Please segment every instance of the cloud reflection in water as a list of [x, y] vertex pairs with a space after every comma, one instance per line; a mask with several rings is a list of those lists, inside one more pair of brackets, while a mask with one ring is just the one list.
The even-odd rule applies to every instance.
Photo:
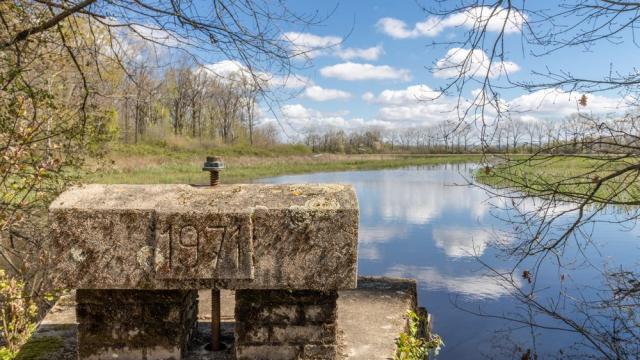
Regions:
[[399, 227], [367, 226], [362, 226], [359, 230], [359, 243], [358, 256], [360, 259], [373, 260], [380, 260], [382, 257], [378, 245], [400, 239], [406, 236], [406, 233], [404, 229]]
[[444, 274], [434, 267], [422, 266], [394, 265], [386, 272], [386, 276], [414, 278], [418, 281], [420, 287], [433, 291], [443, 291], [451, 293], [453, 295], [459, 295], [469, 300], [490, 300], [509, 295], [508, 289], [495, 278], [486, 274], [470, 275], [456, 275]]
[[491, 234], [483, 229], [463, 228], [455, 227], [449, 227], [445, 228], [437, 228], [433, 229], [432, 234], [433, 239], [436, 246], [444, 250], [445, 254], [450, 257], [456, 258], [477, 256], [481, 256], [484, 252], [491, 239]]
[[[395, 172], [379, 172], [378, 176], [354, 181], [353, 184], [363, 191], [358, 195], [367, 200], [360, 203], [362, 215], [366, 217], [374, 217], [379, 216], [386, 221], [395, 221], [413, 225], [423, 225], [434, 221], [451, 211], [465, 212], [472, 218], [482, 218], [488, 213], [490, 206], [486, 203], [487, 195], [476, 188], [465, 186], [456, 186], [455, 182], [461, 184], [465, 181], [456, 171], [466, 172], [473, 167], [460, 165], [460, 168], [445, 170], [441, 169], [454, 166], [441, 166], [438, 170], [424, 171], [413, 169], [396, 170]], [[398, 178], [403, 179], [400, 183]]]

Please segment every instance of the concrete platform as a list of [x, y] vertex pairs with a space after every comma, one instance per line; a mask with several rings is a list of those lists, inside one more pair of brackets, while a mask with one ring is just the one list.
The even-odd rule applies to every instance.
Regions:
[[[416, 310], [417, 299], [415, 281], [405, 279], [374, 277], [359, 277], [357, 289], [340, 291], [338, 301], [338, 328], [340, 353], [343, 359], [392, 359], [395, 352], [395, 339], [407, 326], [406, 314], [408, 310]], [[17, 359], [30, 360], [48, 359], [76, 360], [76, 343], [77, 328], [74, 293], [61, 298], [42, 321], [33, 337], [20, 353]], [[222, 340], [227, 350], [214, 353], [206, 350], [210, 335], [210, 291], [202, 290], [199, 295], [198, 329], [191, 343], [191, 351], [185, 360], [234, 359], [233, 349], [234, 307], [234, 291], [221, 291]]]

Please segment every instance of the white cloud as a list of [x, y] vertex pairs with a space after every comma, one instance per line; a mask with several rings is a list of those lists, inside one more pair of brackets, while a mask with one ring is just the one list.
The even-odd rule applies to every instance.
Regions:
[[290, 43], [295, 56], [298, 56], [308, 58], [313, 58], [328, 53], [333, 48], [338, 47], [343, 40], [341, 37], [333, 36], [320, 36], [308, 33], [294, 32], [287, 32], [282, 35], [282, 38]]
[[360, 58], [364, 60], [373, 61], [378, 59], [384, 52], [382, 45], [366, 48], [355, 48], [337, 49], [336, 52], [337, 56], [344, 60], [350, 60]]
[[[375, 94], [371, 92], [365, 92], [362, 96], [363, 100], [374, 105], [379, 105], [376, 118], [386, 124], [388, 128], [403, 128], [417, 126], [429, 126], [445, 121], [457, 123], [462, 115], [461, 110], [480, 105], [485, 100], [474, 98], [480, 94], [473, 90], [471, 98], [465, 98], [459, 99], [454, 96], [448, 96], [424, 84], [410, 85], [403, 89], [387, 89]], [[597, 114], [623, 113], [629, 110], [633, 99], [587, 94], [587, 107], [578, 107], [578, 101], [582, 94], [565, 92], [557, 89], [550, 89], [537, 91], [533, 93], [519, 96], [509, 101], [500, 99], [499, 103], [502, 111], [510, 111], [510, 116], [514, 119], [525, 121], [537, 121], [543, 119], [558, 119], [575, 113], [579, 111]], [[492, 107], [485, 110], [485, 114], [489, 120], [497, 114]], [[473, 122], [472, 118], [468, 117], [467, 122]]]
[[207, 75], [215, 77], [219, 80], [227, 82], [231, 82], [243, 80], [256, 80], [271, 88], [299, 89], [313, 84], [312, 80], [304, 76], [296, 74], [290, 74], [286, 76], [275, 75], [270, 73], [256, 71], [252, 74], [250, 70], [246, 66], [239, 62], [234, 60], [223, 60], [218, 62], [204, 65], [196, 71], [204, 71]]
[[515, 63], [510, 61], [502, 61], [497, 58], [491, 59], [482, 49], [473, 49], [453, 48], [447, 51], [445, 56], [437, 61], [433, 71], [433, 75], [440, 78], [463, 77], [472, 77], [477, 76], [482, 77], [487, 76], [492, 78], [512, 73], [517, 71], [521, 68]]
[[224, 79], [228, 79], [235, 76], [242, 75], [249, 75], [249, 69], [239, 62], [232, 60], [223, 60], [215, 63], [207, 64], [202, 66], [203, 70], [207, 71], [210, 75], [218, 77]]
[[350, 93], [345, 91], [334, 89], [329, 89], [314, 85], [315, 86], [310, 86], [305, 89], [303, 96], [312, 100], [317, 101], [326, 101], [340, 99], [347, 99], [351, 97]]
[[422, 84], [418, 85], [413, 85], [401, 90], [383, 90], [377, 97], [373, 94], [369, 92], [364, 94], [363, 97], [364, 101], [388, 105], [402, 105], [404, 104], [427, 100], [433, 100], [440, 96], [441, 92], [433, 90], [429, 86]]
[[626, 97], [610, 97], [599, 95], [587, 94], [587, 107], [578, 106], [578, 102], [583, 93], [573, 93], [564, 91], [560, 89], [544, 89], [532, 93], [519, 96], [507, 102], [508, 109], [516, 113], [527, 113], [520, 116], [524, 117], [527, 116], [531, 122], [543, 118], [555, 118], [567, 116], [579, 112], [608, 113], [618, 113], [623, 112], [629, 109], [633, 99]]
[[183, 37], [175, 33], [155, 26], [139, 24], [133, 24], [129, 26], [125, 26], [114, 18], [105, 18], [104, 21], [117, 27], [113, 41], [98, 40], [98, 45], [102, 50], [111, 55], [115, 55], [128, 61], [139, 62], [147, 62], [152, 61], [162, 65], [172, 61], [170, 52], [171, 48], [182, 47], [187, 47], [193, 44]]
[[410, 86], [404, 89], [396, 90], [387, 89], [382, 91], [378, 95], [368, 92], [363, 95], [363, 99], [369, 103], [382, 105], [378, 110], [378, 117], [383, 121], [402, 122], [409, 126], [425, 125], [434, 124], [443, 120], [447, 120], [458, 121], [458, 114], [456, 108], [458, 104], [457, 99], [452, 97], [448, 97], [424, 84], [419, 84]]
[[423, 22], [418, 22], [413, 29], [409, 29], [407, 25], [404, 21], [394, 18], [386, 17], [381, 19], [377, 23], [377, 27], [384, 33], [394, 38], [400, 39], [411, 38], [415, 38], [421, 36], [433, 37], [439, 34], [442, 30], [442, 28], [438, 26], [438, 20], [429, 18]]
[[291, 74], [287, 76], [271, 76], [269, 83], [273, 87], [279, 87], [289, 89], [298, 89], [313, 85], [313, 81], [307, 77], [297, 74]]
[[370, 102], [374, 100], [375, 99], [375, 95], [371, 92], [368, 91], [362, 95], [362, 99], [367, 102]]
[[364, 63], [359, 63], [348, 62], [324, 67], [320, 70], [321, 76], [336, 78], [349, 81], [366, 80], [396, 80], [407, 81], [411, 79], [411, 75], [409, 70], [396, 68], [386, 65], [375, 65]]
[[454, 14], [451, 14], [443, 18], [434, 16], [429, 17], [421, 22], [417, 22], [412, 29], [403, 21], [398, 19], [387, 17], [380, 19], [377, 23], [378, 29], [384, 33], [394, 38], [401, 39], [423, 37], [434, 37], [440, 34], [448, 28], [459, 27], [470, 29], [485, 29], [494, 32], [502, 31], [503, 27], [506, 34], [520, 32], [526, 19], [526, 15], [514, 10], [509, 11], [503, 7], [499, 9], [485, 6], [476, 6]]
[[450, 16], [449, 22], [453, 24], [459, 24], [464, 27], [478, 29], [486, 27], [487, 31], [498, 32], [504, 28], [504, 32], [508, 34], [521, 32], [524, 25], [527, 19], [526, 15], [514, 9], [506, 9], [504, 8], [498, 9], [486, 6], [479, 6], [471, 8], [463, 13]]
[[300, 104], [292, 104], [290, 105], [284, 105], [281, 110], [283, 115], [284, 116], [289, 119], [298, 119], [311, 118], [318, 113], [307, 108]]
[[[377, 116], [382, 121], [390, 122], [393, 127], [431, 125], [445, 120], [458, 122], [460, 115], [459, 110], [481, 105], [484, 100], [479, 91], [473, 91], [471, 98], [463, 99], [446, 95], [423, 84], [418, 84], [402, 89], [386, 89], [377, 94], [366, 92], [362, 95], [362, 99], [368, 103], [380, 105]], [[519, 96], [509, 101], [500, 99], [499, 103], [502, 111], [511, 111], [511, 118], [526, 121], [535, 121], [546, 118], [551, 119], [557, 119], [579, 112], [590, 112], [595, 114], [616, 113], [622, 113], [629, 109], [633, 99], [603, 96], [591, 94], [587, 95], [587, 107], [578, 107], [578, 101], [582, 94], [566, 92], [558, 89], [546, 89]], [[484, 114], [489, 118], [496, 115], [494, 110], [489, 106]]]
[[288, 41], [291, 45], [291, 49], [294, 56], [299, 58], [310, 59], [325, 55], [334, 55], [344, 60], [361, 59], [371, 61], [377, 60], [384, 52], [382, 45], [379, 45], [367, 48], [342, 48], [343, 38], [336, 36], [321, 36], [309, 33], [295, 32], [287, 32], [282, 35], [282, 39]]
[[281, 107], [281, 113], [288, 126], [292, 127], [295, 130], [300, 131], [306, 128], [338, 128], [345, 129], [356, 128], [364, 125], [364, 119], [360, 118], [352, 118], [348, 119], [343, 116], [348, 115], [348, 111], [341, 111], [333, 113], [326, 113], [313, 109], [307, 108], [300, 104], [290, 104]]
[[149, 25], [133, 24], [127, 27], [127, 35], [152, 44], [157, 45], [173, 47], [187, 46], [194, 45], [188, 39], [174, 32], [155, 26]]
[[433, 125], [445, 120], [454, 121], [459, 121], [457, 113], [455, 108], [455, 104], [451, 104], [443, 102], [427, 102], [404, 106], [386, 106], [379, 109], [378, 113], [379, 119], [396, 122], [405, 122], [407, 126], [414, 126]]

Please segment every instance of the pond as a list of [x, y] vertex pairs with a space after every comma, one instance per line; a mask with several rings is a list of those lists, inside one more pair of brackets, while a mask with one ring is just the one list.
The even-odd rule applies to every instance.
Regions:
[[[470, 178], [477, 165], [471, 164], [445, 164], [387, 170], [323, 173], [279, 177], [259, 180], [264, 183], [348, 183], [355, 187], [360, 205], [359, 274], [409, 277], [417, 279], [420, 305], [425, 307], [434, 317], [434, 331], [442, 336], [446, 344], [437, 359], [519, 358], [523, 352], [535, 345], [535, 350], [544, 357], [568, 352], [580, 338], [570, 332], [538, 329], [532, 332], [530, 328], [499, 318], [527, 311], [511, 294], [490, 275], [480, 261], [500, 270], [511, 266], [490, 243], [500, 229], [508, 225], [499, 219], [501, 210], [492, 207], [487, 193], [478, 187], [460, 185]], [[639, 257], [638, 229], [622, 229], [617, 225], [604, 223], [594, 227], [591, 245], [585, 249], [569, 246], [563, 256], [569, 260], [575, 260], [570, 269], [563, 269], [561, 274], [556, 266], [546, 266], [538, 271], [539, 287], [546, 289], [538, 296], [553, 299], [562, 285], [565, 292], [578, 291], [584, 296], [595, 296], [601, 283], [601, 265], [633, 265]], [[499, 317], [477, 316], [477, 312], [494, 315]], [[523, 263], [518, 268], [526, 269], [529, 264]], [[524, 278], [515, 278], [526, 286]], [[546, 324], [553, 325], [552, 321], [543, 320]]]

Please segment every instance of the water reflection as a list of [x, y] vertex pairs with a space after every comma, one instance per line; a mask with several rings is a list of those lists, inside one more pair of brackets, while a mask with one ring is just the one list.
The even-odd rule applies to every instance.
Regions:
[[[459, 186], [455, 184], [464, 184], [476, 167], [472, 163], [375, 171], [324, 173], [281, 177], [261, 180], [270, 183], [313, 183], [324, 182], [353, 184], [357, 192], [360, 208], [359, 259], [359, 273], [363, 275], [384, 275], [410, 277], [418, 279], [420, 302], [434, 314], [436, 330], [443, 336], [447, 344], [439, 359], [460, 359], [477, 358], [480, 352], [491, 358], [512, 358], [513, 354], [497, 353], [496, 340], [503, 341], [504, 333], [499, 332], [509, 325], [499, 319], [476, 317], [460, 310], [460, 306], [485, 312], [501, 314], [521, 311], [520, 305], [509, 296], [509, 291], [479, 264], [478, 259], [499, 270], [512, 266], [496, 256], [498, 252], [491, 246], [494, 241], [508, 242], [503, 222], [497, 218], [510, 216], [500, 209], [509, 204], [490, 202], [490, 196], [477, 187]], [[591, 264], [615, 260], [615, 264], [635, 262], [640, 254], [635, 239], [629, 240], [635, 230], [624, 232], [612, 226], [601, 226], [593, 232], [594, 242], [607, 244], [599, 249], [567, 249], [564, 256], [570, 253], [588, 256]], [[566, 333], [549, 332], [537, 335], [538, 351], [551, 353], [573, 344], [577, 340]], [[575, 287], [596, 286], [601, 274], [592, 266], [579, 268], [571, 277]], [[539, 278], [550, 295], [558, 293], [560, 277], [556, 269], [540, 269]], [[531, 340], [528, 329], [511, 331], [510, 338], [525, 344]], [[532, 211], [543, 205], [537, 200], [528, 200], [520, 205], [522, 212]], [[572, 209], [572, 205], [564, 205], [556, 209], [556, 215]], [[521, 286], [529, 286], [523, 279], [513, 279]], [[537, 295], [544, 298], [544, 292]]]
[[490, 240], [491, 235], [487, 230], [467, 228], [443, 227], [445, 228], [435, 228], [432, 232], [432, 237], [436, 246], [443, 250], [447, 256], [456, 258], [474, 256], [481, 256], [484, 252]]
[[[385, 275], [390, 276], [410, 278], [416, 279], [423, 288], [432, 291], [446, 291], [452, 294], [463, 297], [467, 300], [480, 300], [495, 299], [509, 294], [509, 289], [507, 285], [501, 282], [495, 277], [483, 273], [475, 275], [454, 275], [444, 274], [434, 267], [422, 266], [395, 265], [389, 269]], [[518, 283], [522, 282], [517, 278]]]
[[358, 255], [360, 259], [375, 260], [381, 260], [381, 255], [378, 249], [378, 244], [389, 242], [402, 237], [406, 236], [406, 232], [404, 228], [400, 227], [366, 226], [361, 226], [359, 229], [359, 244]]
[[[489, 209], [488, 204], [484, 201], [488, 198], [483, 192], [464, 186], [455, 186], [466, 183], [464, 178], [454, 171], [462, 171], [468, 174], [473, 167], [448, 166], [443, 168], [433, 167], [429, 171], [419, 172], [406, 169], [393, 171], [365, 172], [372, 175], [360, 184], [360, 180], [355, 185], [365, 185], [367, 196], [375, 195], [376, 202], [366, 202], [362, 204], [362, 211], [369, 216], [379, 215], [386, 220], [396, 220], [411, 224], [417, 225], [429, 223], [451, 211], [465, 211], [472, 217], [484, 217]], [[452, 172], [457, 175], [454, 180], [451, 176]]]

